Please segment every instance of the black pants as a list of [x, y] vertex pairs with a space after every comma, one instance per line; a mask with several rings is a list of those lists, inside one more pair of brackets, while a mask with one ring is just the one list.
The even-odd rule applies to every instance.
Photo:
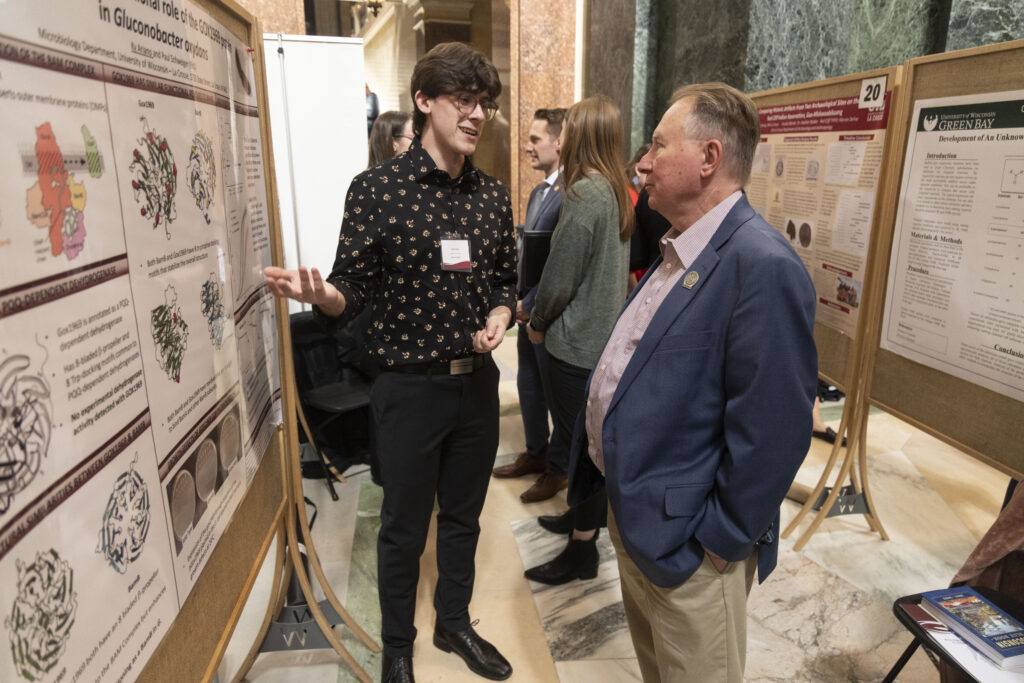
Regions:
[[[549, 353], [548, 364], [552, 401], [551, 409], [554, 421], [554, 427], [548, 459], [550, 469], [558, 474], [566, 475], [569, 464], [568, 460], [576, 421], [586, 404], [586, 384], [592, 370], [570, 364]], [[574, 508], [575, 528], [581, 530], [590, 530], [606, 525], [607, 497], [603, 488]]]
[[491, 359], [472, 374], [451, 376], [383, 372], [377, 379], [371, 392], [384, 497], [381, 512], [381, 528], [378, 540], [378, 581], [384, 654], [393, 658], [412, 654], [416, 631], [414, 620], [420, 557], [424, 549], [436, 494], [439, 509], [437, 527], [437, 562], [439, 578], [433, 594], [437, 623], [446, 630], [459, 631], [469, 627], [468, 607], [472, 594], [475, 572], [475, 554], [480, 529], [479, 520], [496, 455], [498, 440], [498, 369]]

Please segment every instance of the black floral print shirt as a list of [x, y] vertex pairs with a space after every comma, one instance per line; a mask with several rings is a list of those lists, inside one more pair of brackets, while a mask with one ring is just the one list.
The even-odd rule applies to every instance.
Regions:
[[[325, 321], [342, 326], [370, 304], [372, 311], [367, 343], [369, 353], [383, 365], [445, 361], [473, 355], [472, 335], [484, 327], [488, 312], [501, 305], [515, 311], [516, 267], [517, 259], [511, 205], [508, 192], [500, 182], [475, 168], [467, 158], [462, 175], [454, 179], [438, 167], [416, 138], [407, 152], [355, 176], [349, 188], [335, 262], [328, 280], [345, 296], [346, 308], [341, 316]], [[471, 272], [444, 271], [441, 264], [441, 239], [469, 239]]]

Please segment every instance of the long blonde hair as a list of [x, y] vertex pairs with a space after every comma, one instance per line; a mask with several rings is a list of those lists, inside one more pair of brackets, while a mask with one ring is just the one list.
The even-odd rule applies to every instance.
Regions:
[[634, 214], [623, 169], [622, 143], [623, 139], [623, 126], [619, 109], [611, 100], [603, 96], [591, 96], [573, 105], [568, 111], [564, 124], [564, 143], [561, 148], [561, 158], [564, 164], [564, 182], [567, 192], [572, 192], [572, 186], [589, 172], [597, 172], [608, 182], [614, 191], [619, 211], [619, 238], [624, 242], [629, 240], [634, 228]]

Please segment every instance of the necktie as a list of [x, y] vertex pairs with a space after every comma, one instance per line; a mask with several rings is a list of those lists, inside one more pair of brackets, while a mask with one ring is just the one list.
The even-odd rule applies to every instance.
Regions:
[[526, 219], [524, 223], [525, 230], [531, 230], [535, 221], [541, 205], [546, 194], [548, 183], [545, 181], [539, 184], [531, 194], [527, 209]]

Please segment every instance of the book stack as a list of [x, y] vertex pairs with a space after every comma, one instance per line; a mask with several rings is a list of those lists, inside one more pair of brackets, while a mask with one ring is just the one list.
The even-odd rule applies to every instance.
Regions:
[[964, 586], [922, 593], [920, 606], [935, 618], [1003, 669], [1024, 669], [1024, 625], [971, 588]]

